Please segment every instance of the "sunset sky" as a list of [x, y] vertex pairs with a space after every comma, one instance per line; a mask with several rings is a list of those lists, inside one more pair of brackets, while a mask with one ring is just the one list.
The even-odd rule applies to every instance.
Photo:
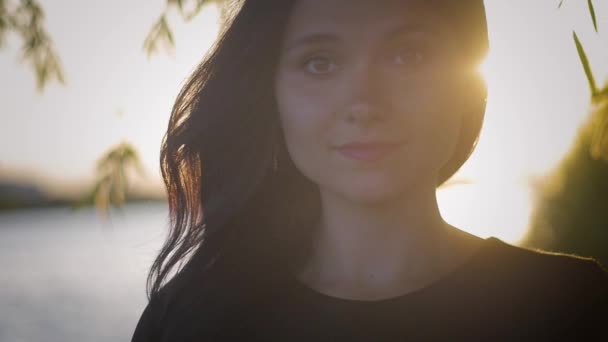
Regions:
[[[175, 33], [177, 48], [172, 54], [161, 53], [148, 59], [142, 48], [145, 36], [164, 7], [165, 0], [99, 1], [54, 0], [43, 2], [46, 13], [46, 25], [64, 65], [67, 82], [66, 86], [52, 84], [42, 93], [37, 93], [33, 73], [29, 67], [18, 62], [20, 42], [15, 36], [9, 36], [8, 46], [0, 51], [1, 123], [0, 128], [0, 172], [10, 169], [33, 172], [58, 181], [90, 179], [97, 158], [111, 146], [124, 141], [132, 142], [140, 152], [151, 182], [158, 182], [158, 150], [171, 107], [179, 88], [217, 35], [218, 10], [210, 5], [191, 23], [183, 23], [175, 14], [170, 20]], [[486, 0], [492, 50], [483, 68], [490, 89], [486, 119], [477, 150], [457, 177], [473, 181], [472, 185], [455, 185], [439, 192], [441, 208], [447, 220], [481, 236], [494, 235], [515, 243], [524, 233], [531, 206], [528, 181], [552, 168], [569, 147], [579, 125], [587, 116], [589, 90], [572, 39], [572, 29], [576, 30], [588, 52], [598, 81], [601, 85], [608, 74], [608, 40], [608, 25], [608, 1], [596, 1], [600, 35], [594, 33], [584, 0], [566, 0], [562, 9], [557, 9], [558, 0]]]

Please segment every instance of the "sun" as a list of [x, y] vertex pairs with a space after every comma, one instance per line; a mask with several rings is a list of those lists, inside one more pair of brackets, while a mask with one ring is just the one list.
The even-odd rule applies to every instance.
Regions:
[[504, 117], [511, 109], [503, 103], [503, 94], [509, 94], [510, 83], [505, 81], [504, 73], [509, 70], [507, 65], [500, 65], [500, 59], [494, 59], [491, 50], [477, 69], [488, 85], [488, 104], [486, 108], [486, 116], [478, 144], [475, 151], [455, 176], [448, 186], [440, 188], [437, 192], [437, 198], [441, 213], [445, 220], [456, 227], [482, 238], [496, 237], [506, 242], [516, 244], [522, 241], [527, 233], [533, 208], [532, 194], [520, 176], [527, 173], [525, 164], [512, 161], [510, 169], [502, 166], [510, 148], [501, 137], [504, 127], [497, 118]]

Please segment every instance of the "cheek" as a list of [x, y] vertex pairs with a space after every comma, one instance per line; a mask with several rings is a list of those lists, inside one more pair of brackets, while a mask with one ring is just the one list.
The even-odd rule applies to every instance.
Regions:
[[317, 163], [329, 145], [329, 133], [334, 110], [330, 95], [321, 91], [319, 87], [313, 87], [304, 82], [287, 77], [277, 81], [276, 100], [286, 145], [292, 160], [301, 171], [306, 174], [306, 169]]
[[454, 85], [443, 84], [436, 82], [432, 84], [422, 84], [413, 91], [394, 92], [390, 95], [396, 112], [404, 115], [397, 115], [401, 119], [400, 125], [411, 143], [411, 159], [421, 164], [434, 164], [427, 167], [435, 167], [447, 161], [451, 156], [459, 138], [462, 114], [459, 110], [460, 106], [454, 90]]
[[323, 126], [323, 122], [325, 119], [327, 108], [327, 104], [316, 94], [314, 90], [302, 85], [294, 84], [294, 82], [280, 82], [277, 91], [277, 103], [281, 121], [285, 130], [290, 132], [301, 130], [307, 131], [319, 129]]

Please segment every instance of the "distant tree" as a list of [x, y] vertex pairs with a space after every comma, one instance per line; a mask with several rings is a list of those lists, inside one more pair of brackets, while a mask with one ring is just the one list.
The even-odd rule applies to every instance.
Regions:
[[[573, 32], [574, 43], [580, 58], [583, 69], [587, 77], [591, 95], [591, 111], [588, 119], [580, 129], [571, 149], [555, 169], [542, 181], [538, 183], [536, 188], [537, 204], [532, 216], [529, 234], [523, 244], [530, 247], [594, 257], [601, 261], [604, 265], [608, 267], [608, 83], [602, 89], [597, 86], [587, 55], [576, 33]], [[598, 31], [596, 16], [592, 1], [588, 0], [588, 5], [592, 23], [596, 32]], [[563, 0], [558, 4], [561, 8]]]
[[608, 115], [608, 98], [599, 102], [584, 125], [580, 129], [571, 149], [554, 170], [549, 173], [546, 178], [535, 185], [536, 204], [531, 219], [529, 234], [523, 243], [525, 246], [586, 256], [595, 257], [608, 267], [608, 164], [606, 160], [591, 152], [597, 149], [597, 130]]

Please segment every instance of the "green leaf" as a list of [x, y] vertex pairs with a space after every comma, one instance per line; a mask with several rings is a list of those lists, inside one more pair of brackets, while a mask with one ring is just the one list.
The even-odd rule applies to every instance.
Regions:
[[[54, 50], [52, 42], [43, 26], [44, 16], [44, 12], [35, 0], [22, 0], [16, 8], [9, 14], [4, 6], [5, 2], [0, 0], [0, 26], [4, 25], [6, 30], [15, 31], [21, 38], [23, 42], [22, 47], [22, 60], [29, 63], [34, 71], [38, 91], [42, 91], [51, 80], [55, 80], [64, 85], [65, 80], [60, 59]], [[2, 38], [2, 28], [0, 28], [0, 41]]]
[[101, 182], [97, 181], [94, 186], [92, 190], [87, 193], [87, 195], [73, 203], [72, 208], [74, 210], [78, 210], [82, 208], [90, 205], [94, 203], [94, 200], [100, 190], [101, 184]]
[[160, 35], [162, 37], [168, 42], [169, 42], [170, 46], [174, 48], [175, 44], [174, 38], [172, 32], [169, 27], [168, 23], [165, 17], [163, 17], [161, 22], [161, 26]]
[[37, 64], [36, 67], [37, 83], [38, 89], [39, 89], [43, 88], [46, 83], [48, 79], [49, 74], [48, 71], [48, 64], [43, 61], [34, 62]]
[[177, 4], [178, 7], [180, 11], [183, 11], [184, 9], [184, 0], [169, 0], [170, 3], [174, 3]]
[[592, 158], [596, 160], [603, 160], [608, 161], [608, 101], [604, 99], [604, 103], [596, 107], [595, 111], [592, 114], [592, 132], [590, 138], [590, 153]]
[[176, 6], [181, 16], [185, 21], [189, 21], [193, 19], [200, 11], [205, 3], [210, 2], [207, 0], [167, 0], [167, 7]]
[[0, 0], [0, 48], [2, 48], [4, 44], [5, 36], [9, 28], [9, 16], [4, 0]]
[[558, 8], [561, 8], [564, 2], [564, 0], [560, 0], [559, 5], [558, 3]]
[[110, 207], [119, 208], [126, 202], [129, 188], [129, 180], [127, 170], [132, 169], [143, 175], [143, 167], [136, 150], [131, 144], [124, 142], [109, 149], [98, 161], [96, 166], [97, 172], [97, 180], [94, 187], [85, 198], [77, 203], [81, 206], [87, 204], [96, 206], [101, 215], [106, 216]]
[[573, 36], [578, 54], [586, 75], [591, 92], [592, 96], [593, 97], [597, 95], [598, 91], [596, 84], [590, 65], [587, 55], [575, 31], [573, 31]]
[[184, 0], [168, 0], [168, 6], [175, 5], [177, 6], [179, 12], [182, 17], [185, 17], [186, 14], [185, 13]]
[[198, 15], [205, 4], [210, 1], [200, 0], [196, 0], [195, 8], [189, 13], [188, 12], [184, 18], [186, 21], [190, 21], [191, 20]]
[[595, 11], [594, 6], [592, 0], [588, 0], [588, 4], [589, 10], [592, 20], [595, 31], [598, 32], [597, 20]]
[[163, 43], [167, 49], [173, 49], [175, 46], [173, 35], [169, 27], [166, 17], [166, 13], [162, 14], [146, 37], [144, 43], [144, 49], [148, 57], [157, 52], [159, 43]]

